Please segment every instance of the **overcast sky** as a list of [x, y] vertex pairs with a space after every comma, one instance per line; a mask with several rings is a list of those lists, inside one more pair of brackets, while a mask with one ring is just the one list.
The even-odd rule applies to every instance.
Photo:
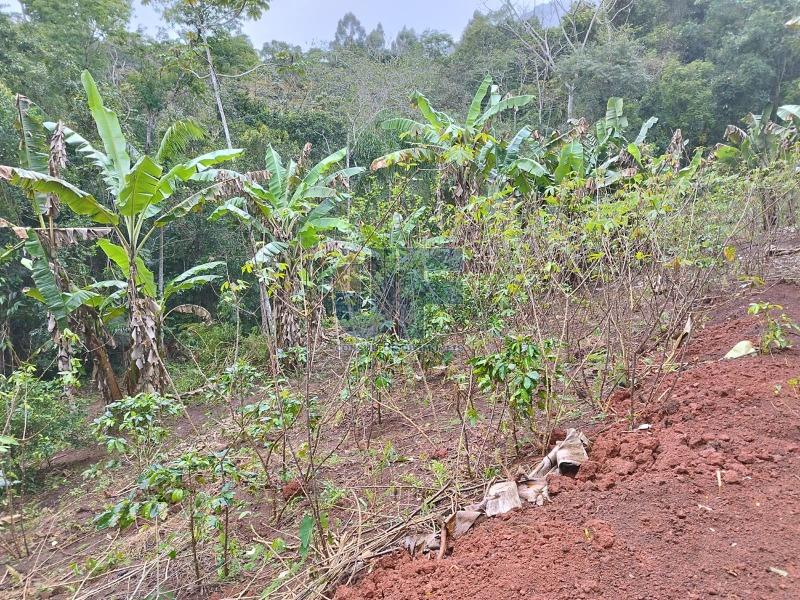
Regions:
[[[265, 42], [276, 39], [307, 47], [315, 43], [333, 40], [338, 20], [347, 12], [353, 12], [368, 32], [381, 22], [389, 42], [403, 26], [409, 26], [420, 32], [428, 28], [448, 32], [457, 40], [475, 11], [498, 7], [502, 0], [272, 0], [270, 10], [257, 22], [249, 22], [244, 25], [244, 31], [251, 39], [257, 49]], [[140, 0], [135, 0], [133, 27], [143, 26], [148, 31], [155, 34], [162, 23], [157, 11], [151, 6], [142, 6]], [[7, 3], [14, 11], [20, 10], [17, 0], [0, 0], [0, 5]]]
[[[388, 40], [392, 39], [403, 26], [413, 27], [419, 32], [428, 29], [445, 31], [458, 39], [475, 10], [499, 6], [501, 0], [272, 0], [270, 8], [258, 22], [246, 22], [243, 29], [258, 49], [266, 42], [277, 39], [299, 45], [307, 48], [313, 44], [333, 40], [338, 20], [347, 12], [353, 12], [368, 32], [380, 22], [383, 26]], [[159, 22], [153, 8], [138, 6], [135, 21], [150, 26]]]

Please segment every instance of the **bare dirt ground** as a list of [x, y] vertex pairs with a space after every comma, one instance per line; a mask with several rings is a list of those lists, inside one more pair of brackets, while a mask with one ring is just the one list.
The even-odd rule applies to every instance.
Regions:
[[[778, 304], [796, 321], [800, 319], [800, 287], [783, 283], [719, 298], [708, 321], [697, 325], [685, 357], [687, 364], [671, 395], [646, 408], [640, 420], [653, 425], [649, 430], [630, 432], [624, 419], [588, 432], [593, 442], [589, 459], [574, 479], [558, 476], [549, 483], [553, 502], [544, 507], [523, 509], [488, 521], [454, 543], [451, 552], [441, 560], [398, 553], [378, 561], [361, 583], [337, 590], [338, 600], [361, 598], [403, 599], [590, 598], [650, 599], [673, 598], [800, 598], [800, 389], [787, 383], [800, 375], [800, 338], [793, 336], [794, 349], [729, 361], [719, 360], [735, 343], [747, 338], [757, 343], [763, 329], [763, 319], [745, 314], [749, 302], [766, 301]], [[617, 409], [624, 415], [626, 407], [623, 399]]]

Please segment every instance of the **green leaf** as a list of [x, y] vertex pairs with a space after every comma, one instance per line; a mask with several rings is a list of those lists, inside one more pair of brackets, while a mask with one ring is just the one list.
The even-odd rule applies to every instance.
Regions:
[[165, 302], [172, 296], [183, 291], [189, 290], [213, 281], [219, 279], [220, 275], [208, 274], [206, 273], [221, 266], [225, 265], [225, 261], [214, 261], [195, 266], [182, 273], [166, 284], [163, 294], [163, 301]]
[[32, 277], [48, 311], [52, 314], [59, 328], [63, 330], [68, 326], [69, 309], [67, 307], [61, 290], [50, 267], [49, 258], [37, 235], [33, 234], [25, 243], [25, 249], [31, 258], [30, 268]]
[[492, 79], [491, 75], [487, 75], [479, 86], [471, 102], [466, 121], [466, 126], [469, 130], [473, 128], [481, 114], [482, 105], [488, 91], [492, 83]]
[[325, 216], [331, 212], [336, 206], [336, 202], [332, 199], [327, 199], [319, 204], [315, 207], [307, 214], [306, 221], [312, 221], [320, 218]]
[[[153, 203], [157, 203], [171, 196], [177, 188], [177, 183], [196, 179], [202, 172], [208, 172], [212, 179], [216, 176], [217, 171], [206, 171], [213, 166], [234, 159], [242, 154], [243, 149], [224, 149], [203, 154], [188, 161], [172, 167], [166, 174], [162, 176]], [[223, 173], [233, 173], [237, 176], [243, 177], [234, 171], [223, 171]], [[208, 181], [206, 177], [201, 181]]]
[[214, 209], [207, 219], [210, 221], [216, 221], [227, 215], [232, 214], [245, 222], [251, 221], [252, 217], [246, 209], [245, 198], [239, 197], [229, 199], [221, 205]]
[[635, 159], [637, 163], [641, 165], [641, 152], [638, 146], [634, 143], [630, 143], [627, 147], [627, 152]]
[[[219, 198], [228, 183], [234, 179], [240, 179], [247, 185], [243, 175], [234, 171], [226, 170], [208, 169], [191, 176], [192, 181], [209, 183], [211, 184], [175, 205], [158, 218], [155, 222], [155, 227], [161, 227], [192, 212], [200, 210], [206, 201]], [[169, 176], [162, 177], [162, 182]]]
[[192, 289], [220, 279], [219, 275], [208, 274], [206, 275], [198, 275], [175, 284], [171, 284], [165, 287], [163, 295], [162, 302], [165, 302], [178, 293]]
[[635, 146], [639, 146], [645, 141], [648, 131], [658, 122], [658, 118], [654, 117], [650, 117], [642, 126], [634, 142]]
[[536, 98], [531, 95], [522, 95], [505, 99], [488, 108], [478, 120], [475, 125], [479, 127], [487, 123], [494, 116], [507, 110], [520, 108], [525, 106], [534, 100]]
[[350, 223], [346, 219], [331, 217], [322, 217], [306, 221], [306, 225], [310, 225], [319, 231], [327, 231], [334, 229], [344, 233], [350, 231], [351, 227]]
[[117, 215], [101, 205], [92, 195], [85, 192], [65, 181], [51, 176], [26, 170], [4, 166], [0, 166], [0, 179], [5, 179], [11, 184], [22, 189], [35, 192], [53, 193], [76, 214], [88, 217], [97, 223], [116, 225], [119, 220]]
[[402, 136], [414, 135], [418, 135], [424, 132], [430, 126], [410, 119], [404, 118], [394, 118], [385, 120], [381, 124], [381, 128], [387, 131], [393, 132]]
[[515, 161], [511, 166], [526, 173], [532, 174], [536, 177], [548, 177], [550, 174], [546, 167], [545, 167], [539, 162], [529, 158], [522, 158]]
[[454, 144], [445, 152], [445, 160], [460, 166], [467, 164], [475, 158], [475, 153], [472, 148], [463, 144]]
[[118, 208], [121, 214], [128, 217], [139, 215], [149, 207], [152, 203], [160, 201], [162, 197], [156, 193], [160, 184], [160, 179], [163, 169], [147, 156], [143, 156], [134, 166], [130, 173], [125, 177], [125, 181], [117, 199]]
[[84, 70], [81, 77], [87, 96], [88, 106], [93, 117], [99, 134], [104, 146], [106, 154], [112, 163], [118, 190], [121, 187], [130, 169], [130, 158], [127, 152], [127, 143], [122, 132], [117, 115], [112, 111], [104, 106], [103, 102], [94, 80], [89, 72]]
[[20, 134], [19, 155], [19, 163], [23, 168], [40, 173], [49, 174], [48, 164], [49, 148], [45, 131], [43, 127], [41, 110], [26, 98], [19, 96], [17, 100], [17, 126]]
[[336, 190], [328, 187], [320, 186], [312, 186], [314, 187], [304, 188], [302, 195], [302, 199], [328, 199], [336, 197], [338, 194]]
[[732, 146], [724, 144], [719, 144], [716, 148], [714, 152], [715, 157], [723, 162], [729, 163], [738, 160], [741, 156], [741, 152], [736, 148]]
[[303, 179], [303, 183], [310, 187], [316, 186], [320, 178], [328, 173], [347, 156], [348, 148], [342, 148], [337, 151], [324, 158], [313, 167]]
[[155, 156], [155, 162], [162, 164], [173, 159], [184, 151], [191, 141], [202, 140], [205, 136], [205, 132], [196, 121], [189, 119], [176, 121], [169, 127], [162, 138], [159, 148]]
[[317, 232], [316, 228], [312, 224], [307, 224], [298, 231], [297, 236], [303, 249], [309, 249], [315, 246], [321, 240], [321, 236]]
[[0, 435], [0, 446], [16, 446], [20, 443], [13, 437], [5, 435]]
[[[97, 245], [101, 248], [108, 258], [114, 262], [121, 270], [126, 278], [130, 279], [130, 266], [128, 254], [123, 247], [113, 243], [105, 239], [97, 241]], [[156, 293], [156, 287], [153, 273], [146, 266], [141, 257], [136, 256], [136, 272], [137, 270], [136, 282], [137, 286], [141, 287], [145, 294], [150, 297], [155, 297]]]
[[290, 246], [287, 243], [278, 241], [273, 241], [266, 244], [257, 251], [253, 259], [256, 264], [270, 264], [283, 252]]
[[275, 201], [280, 201], [285, 194], [286, 188], [286, 184], [284, 180], [285, 176], [285, 170], [283, 166], [281, 158], [277, 151], [270, 144], [267, 149], [265, 160], [265, 165], [270, 174], [270, 178], [268, 182], [268, 189], [273, 196]]
[[300, 545], [299, 552], [302, 559], [306, 558], [309, 552], [311, 544], [313, 540], [314, 520], [309, 513], [305, 513], [301, 521], [299, 531]]
[[430, 124], [438, 130], [440, 130], [447, 126], [450, 122], [449, 117], [443, 113], [438, 112], [432, 108], [430, 102], [426, 96], [419, 92], [415, 92], [412, 98], [414, 104]]
[[574, 173], [581, 177], [585, 176], [585, 162], [583, 145], [577, 140], [573, 140], [562, 147], [559, 159], [559, 163], [554, 172], [555, 182], [559, 183], [571, 173]]
[[334, 180], [339, 179], [348, 179], [352, 177], [356, 176], [367, 170], [363, 167], [351, 167], [342, 169], [328, 175], [324, 178], [323, 182], [326, 186], [331, 184]]
[[[74, 131], [66, 126], [62, 126], [65, 136], [64, 140], [66, 144], [73, 146], [78, 153], [85, 156], [98, 167], [102, 170], [104, 181], [115, 194], [116, 190], [116, 176], [112, 162], [104, 153], [94, 148], [90, 142]], [[57, 123], [53, 122], [48, 122], [43, 125], [51, 132], [55, 130]]]
[[524, 126], [514, 137], [509, 144], [506, 150], [506, 163], [508, 164], [514, 161], [518, 158], [519, 152], [522, 145], [531, 135], [532, 131], [529, 126]]

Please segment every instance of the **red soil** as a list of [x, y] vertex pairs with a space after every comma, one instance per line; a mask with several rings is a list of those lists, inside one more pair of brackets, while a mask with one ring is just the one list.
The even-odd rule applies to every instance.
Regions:
[[800, 598], [800, 392], [789, 389], [787, 380], [800, 376], [800, 352], [797, 348], [770, 355], [721, 362], [717, 359], [743, 338], [758, 342], [759, 319], [743, 316], [748, 302], [757, 299], [780, 303], [795, 320], [800, 320], [800, 289], [782, 284], [759, 293], [757, 298], [742, 298], [716, 310], [716, 320], [697, 332], [687, 354], [691, 361], [668, 400], [650, 408], [645, 420], [653, 425], [648, 431], [627, 432], [625, 423], [618, 423], [594, 436], [590, 457], [575, 479], [555, 477], [549, 486], [554, 501], [543, 508], [528, 508], [483, 523], [453, 545], [452, 553], [442, 560], [396, 555], [385, 558], [355, 587], [338, 589], [336, 598], [432, 599], [567, 598], [663, 599], [668, 598]]

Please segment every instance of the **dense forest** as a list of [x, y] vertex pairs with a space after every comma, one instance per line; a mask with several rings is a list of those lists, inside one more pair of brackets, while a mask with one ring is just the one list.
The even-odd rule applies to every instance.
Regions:
[[[133, 31], [131, 0], [20, 0], [21, 13], [0, 6], [0, 491], [0, 551], [9, 567], [0, 589], [24, 597], [34, 589], [66, 597], [208, 597], [211, 593], [330, 597], [409, 529], [441, 529], [446, 508], [460, 506], [526, 457], [544, 455], [567, 424], [617, 422], [634, 432], [651, 406], [673, 391], [702, 308], [721, 290], [764, 288], [772, 257], [791, 255], [800, 215], [800, 1], [791, 0], [556, 0], [530, 9], [510, 0], [473, 15], [459, 40], [439, 31], [404, 28], [390, 40], [380, 24], [369, 32], [352, 12], [330, 25], [331, 41], [305, 49], [276, 39], [257, 49], [241, 29], [284, 0], [144, 0], [162, 18], [161, 34]], [[757, 301], [747, 309], [766, 328], [754, 353], [789, 351], [800, 328], [778, 302]], [[63, 538], [76, 539], [67, 559], [39, 545], [67, 508], [70, 487], [86, 498]], [[780, 388], [797, 394], [796, 377]]]

